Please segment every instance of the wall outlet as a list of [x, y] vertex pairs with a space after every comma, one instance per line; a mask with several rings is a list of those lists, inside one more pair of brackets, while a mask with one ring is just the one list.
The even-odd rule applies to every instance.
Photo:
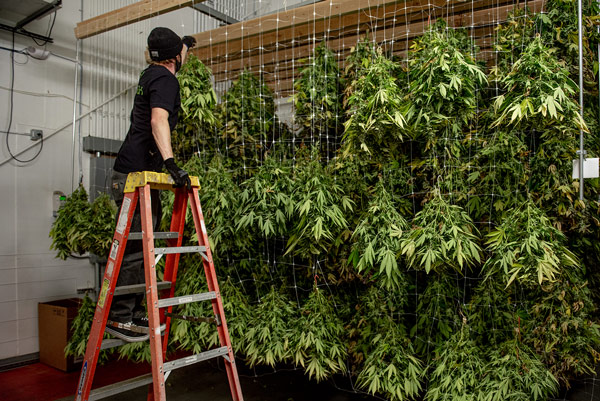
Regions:
[[43, 133], [43, 131], [39, 129], [31, 129], [30, 132], [30, 138], [32, 141], [36, 141], [42, 139]]

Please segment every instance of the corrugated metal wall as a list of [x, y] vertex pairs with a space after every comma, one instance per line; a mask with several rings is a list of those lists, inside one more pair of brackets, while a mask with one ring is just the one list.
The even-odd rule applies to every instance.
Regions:
[[[79, 128], [82, 136], [90, 135], [104, 138], [122, 140], [126, 134], [129, 126], [129, 115], [135, 91], [130, 89], [135, 87], [139, 73], [146, 66], [143, 53], [146, 46], [147, 35], [153, 27], [163, 25], [171, 28], [181, 35], [194, 33], [217, 28], [222, 22], [197, 11], [190, 12], [190, 7], [182, 10], [139, 22], [82, 40], [81, 57], [83, 63], [81, 101], [93, 108], [105, 104], [80, 122]], [[247, 16], [254, 17], [255, 1], [232, 0], [218, 1], [211, 0], [203, 3], [239, 21]], [[83, 0], [82, 15], [84, 20], [136, 2], [136, 0]]]

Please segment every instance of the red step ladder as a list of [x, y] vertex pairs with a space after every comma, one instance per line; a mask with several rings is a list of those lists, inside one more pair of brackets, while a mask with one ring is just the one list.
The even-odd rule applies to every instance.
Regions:
[[[145, 385], [150, 385], [148, 400], [166, 400], [165, 381], [172, 370], [217, 357], [223, 357], [233, 401], [243, 401], [242, 393], [226, 322], [225, 315], [198, 195], [199, 181], [197, 177], [191, 177], [192, 188], [174, 188], [172, 178], [166, 174], [147, 171], [129, 174], [124, 191], [124, 196], [96, 308], [76, 393], [76, 401], [85, 401], [103, 398]], [[103, 339], [113, 295], [146, 292], [149, 323], [148, 327], [152, 364], [151, 373], [91, 391], [98, 357], [101, 350], [121, 345], [126, 342], [119, 339]], [[177, 360], [165, 362], [171, 319], [176, 317], [189, 318], [172, 314], [172, 306], [211, 300], [221, 347]], [[205, 293], [174, 297], [180, 253], [198, 252], [202, 258], [209, 291]], [[145, 284], [116, 287], [117, 280], [127, 240], [143, 240]], [[170, 232], [153, 233], [150, 189], [167, 189], [175, 192], [175, 197]], [[188, 201], [191, 208], [199, 246], [182, 246], [182, 240]], [[142, 233], [130, 233], [131, 222], [139, 199]], [[164, 282], [157, 283], [155, 265], [162, 255], [166, 255]], [[154, 239], [166, 239], [169, 247], [155, 248]], [[161, 325], [165, 328], [161, 335]]]

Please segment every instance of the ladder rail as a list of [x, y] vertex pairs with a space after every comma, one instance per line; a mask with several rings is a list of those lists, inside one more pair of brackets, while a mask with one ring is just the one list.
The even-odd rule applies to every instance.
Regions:
[[149, 328], [151, 357], [152, 361], [153, 387], [151, 394], [155, 401], [166, 401], [166, 394], [163, 364], [162, 342], [160, 328], [158, 328], [158, 332], [153, 329], [160, 326], [160, 317], [158, 303], [158, 297], [154, 248], [154, 241], [152, 215], [151, 194], [150, 183], [139, 188], [140, 196], [140, 207], [143, 237], [144, 268], [146, 288], [146, 298]]
[[234, 401], [243, 401], [243, 396], [241, 390], [241, 386], [235, 363], [235, 358], [231, 344], [219, 287], [215, 270], [206, 227], [199, 199], [198, 188], [194, 187], [188, 193], [189, 201], [197, 234], [198, 240], [200, 246], [205, 246], [207, 258], [202, 260], [207, 281], [208, 290], [216, 293], [216, 298], [211, 301], [214, 314], [221, 317], [221, 321], [217, 328], [219, 338], [221, 346], [226, 346], [228, 350], [228, 359], [224, 360], [232, 397]]

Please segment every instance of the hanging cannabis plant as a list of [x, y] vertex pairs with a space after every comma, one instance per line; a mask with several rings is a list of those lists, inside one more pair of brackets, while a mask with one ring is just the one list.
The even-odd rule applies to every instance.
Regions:
[[416, 352], [426, 358], [433, 358], [435, 348], [444, 342], [461, 327], [460, 306], [460, 300], [464, 298], [461, 290], [457, 285], [455, 279], [448, 275], [436, 275], [431, 278], [426, 287], [419, 296], [416, 308], [416, 321], [410, 332], [410, 337], [414, 339]]
[[398, 256], [401, 250], [400, 246], [403, 233], [408, 230], [408, 224], [404, 218], [398, 211], [392, 196], [381, 181], [376, 186], [374, 195], [367, 211], [365, 211], [352, 236], [353, 244], [349, 261], [363, 274], [374, 275], [387, 289], [405, 285], [406, 281], [397, 261]]
[[291, 328], [298, 317], [297, 308], [287, 300], [283, 294], [273, 287], [261, 300], [259, 305], [253, 309], [253, 313], [248, 323], [244, 351], [251, 367], [260, 364], [274, 366], [278, 363], [290, 361], [292, 357], [290, 345]]
[[240, 206], [236, 218], [236, 226], [238, 230], [242, 230], [247, 236], [255, 237], [260, 236], [265, 238], [284, 237], [289, 231], [289, 218], [292, 214], [294, 205], [291, 200], [291, 193], [293, 186], [290, 167], [278, 162], [272, 158], [268, 158], [253, 177], [243, 183], [240, 195]]
[[497, 278], [495, 277], [480, 282], [474, 290], [473, 295], [467, 306], [466, 311], [468, 318], [469, 327], [472, 332], [470, 335], [478, 344], [485, 344], [493, 347], [513, 337], [513, 333], [514, 327], [519, 315], [525, 315], [528, 305], [527, 300], [523, 299], [518, 296], [519, 289], [512, 287], [506, 288], [505, 283]]
[[370, 63], [377, 57], [376, 46], [374, 42], [370, 37], [369, 33], [367, 32], [362, 39], [359, 40], [355, 46], [351, 47], [349, 55], [345, 58], [344, 62], [345, 66], [344, 71], [344, 80], [346, 84], [345, 95], [345, 102], [347, 102], [348, 97], [351, 96], [356, 88], [358, 79], [363, 76]]
[[569, 78], [568, 71], [560, 65], [549, 49], [543, 44], [541, 39], [538, 35], [527, 47], [521, 56], [512, 67], [509, 73], [499, 81], [508, 91], [497, 97], [494, 103], [494, 111], [498, 117], [492, 126], [506, 125], [516, 130], [524, 125], [528, 127], [536, 127], [541, 130], [549, 125], [560, 124], [574, 128], [586, 129], [585, 124], [579, 114], [577, 103], [570, 97], [577, 91], [577, 85]]
[[[217, 155], [208, 163], [198, 156], [194, 154], [183, 167], [190, 175], [197, 176], [200, 182], [199, 197], [202, 208], [212, 253], [217, 259], [226, 256], [228, 251], [238, 251], [247, 246], [247, 240], [238, 236], [234, 223], [236, 210], [239, 206], [239, 186], [234, 183], [232, 173], [227, 170], [222, 157]], [[174, 198], [174, 193], [170, 191], [163, 191], [161, 195], [163, 210], [163, 216], [160, 228], [165, 231], [169, 230], [172, 214]], [[185, 239], [197, 242], [192, 212], [188, 209], [186, 216], [184, 235]]]
[[254, 171], [263, 158], [268, 138], [272, 138], [272, 133], [276, 124], [275, 108], [271, 89], [266, 85], [262, 77], [258, 77], [248, 71], [244, 71], [227, 91], [217, 109], [217, 115], [222, 125], [220, 136], [221, 150], [226, 157], [230, 159], [234, 168], [239, 169], [236, 173], [245, 177]]
[[481, 139], [476, 158], [467, 166], [467, 182], [471, 189], [470, 196], [466, 206], [469, 213], [473, 218], [488, 221], [498, 221], [504, 211], [516, 207], [526, 200], [527, 184], [529, 177], [529, 150], [519, 134], [512, 130], [497, 129], [490, 137]]
[[295, 121], [299, 128], [299, 137], [301, 142], [310, 145], [320, 144], [324, 157], [331, 157], [337, 149], [338, 136], [342, 132], [343, 116], [343, 109], [341, 99], [342, 87], [337, 59], [334, 53], [326, 47], [327, 43], [323, 42], [315, 47], [313, 54], [306, 62], [300, 71], [300, 77], [294, 81], [294, 89]]
[[92, 229], [88, 238], [88, 252], [96, 255], [103, 256], [107, 255], [114, 235], [115, 224], [116, 206], [107, 194], [102, 194], [95, 199], [91, 206], [91, 211], [89, 224]]
[[295, 173], [295, 187], [292, 194], [293, 212], [290, 221], [294, 222], [291, 230], [286, 252], [310, 261], [314, 256], [327, 253], [332, 246], [339, 245], [341, 234], [349, 228], [345, 215], [353, 211], [353, 203], [345, 193], [330, 172], [320, 162], [317, 157], [311, 157], [298, 162]]
[[[410, 94], [407, 99], [409, 106], [405, 118], [412, 130], [415, 137], [424, 136], [427, 142], [426, 149], [438, 145], [437, 154], [444, 157], [444, 147], [448, 146], [447, 139], [460, 138], [473, 121], [477, 108], [478, 92], [487, 82], [486, 75], [470, 54], [469, 41], [465, 34], [451, 29], [446, 29], [443, 21], [432, 26], [421, 38], [416, 39], [411, 47], [409, 60]], [[457, 150], [447, 149], [454, 157], [458, 157]]]
[[468, 325], [463, 325], [460, 331], [451, 336], [446, 342], [442, 343], [436, 351], [436, 358], [432, 361], [432, 365], [425, 397], [425, 401], [444, 401], [448, 400], [479, 401], [477, 390], [480, 381], [485, 374], [486, 360], [483, 352], [476, 342], [471, 339]]
[[213, 76], [210, 70], [193, 54], [189, 54], [187, 60], [177, 75], [180, 86], [181, 106], [178, 124], [172, 134], [171, 141], [177, 160], [186, 160], [194, 153], [201, 153], [207, 155], [209, 159], [216, 151], [214, 138], [216, 129], [215, 109], [217, 102], [217, 97], [212, 85]]
[[[202, 321], [195, 321], [188, 319], [172, 319], [170, 343], [176, 344], [179, 348], [189, 350], [195, 353], [202, 352], [220, 345], [216, 323], [208, 320], [215, 316], [211, 302], [202, 302], [200, 303], [191, 303], [175, 308], [174, 313], [180, 315], [202, 318]], [[245, 335], [251, 314], [246, 297], [240, 290], [239, 285], [229, 277], [225, 280], [221, 280], [221, 295], [230, 337], [234, 352], [240, 352], [244, 347], [246, 339]], [[207, 292], [208, 290], [206, 283], [202, 260], [197, 257], [183, 259], [185, 269], [178, 279], [176, 295], [186, 295]]]
[[[170, 334], [170, 341], [176, 344], [179, 348], [189, 350], [195, 353], [199, 353], [207, 350], [214, 346], [214, 333], [216, 333], [216, 327], [214, 323], [204, 322], [196, 322], [185, 319], [173, 319]], [[177, 295], [184, 295], [204, 293], [208, 292], [204, 271], [202, 259], [197, 255], [183, 257], [180, 263], [184, 268], [178, 274], [176, 291]], [[180, 315], [204, 318], [214, 317], [214, 313], [210, 302], [195, 302], [182, 305], [174, 309], [173, 313]]]
[[500, 400], [513, 401], [544, 401], [557, 394], [558, 388], [558, 383], [556, 379], [544, 365], [533, 351], [516, 339], [507, 341], [496, 348], [489, 348], [486, 357], [489, 362], [483, 367], [486, 374], [482, 377], [477, 389], [476, 399], [490, 401]]
[[357, 310], [357, 315], [354, 320], [354, 326], [350, 333], [350, 337], [357, 337], [353, 341], [354, 356], [360, 365], [357, 380], [358, 386], [373, 394], [383, 394], [388, 400], [404, 400], [417, 399], [422, 387], [422, 378], [424, 371], [423, 364], [418, 358], [401, 322], [397, 320], [401, 315], [402, 304], [406, 302], [406, 297], [400, 296], [398, 300], [392, 294], [386, 295], [372, 286], [360, 300]]
[[324, 380], [336, 373], [345, 373], [347, 353], [344, 338], [344, 328], [330, 300], [316, 285], [301, 310], [300, 318], [296, 320], [290, 340], [291, 355], [296, 366], [302, 366], [310, 378], [314, 377], [318, 381]]
[[437, 192], [433, 197], [415, 217], [413, 221], [413, 228], [405, 234], [401, 242], [402, 253], [406, 256], [409, 266], [418, 270], [423, 270], [427, 273], [432, 271], [441, 272], [447, 271], [449, 268], [461, 272], [481, 262], [481, 249], [478, 243], [478, 232], [468, 214], [459, 206], [450, 204]]
[[73, 254], [82, 254], [90, 252], [101, 256], [105, 256], [111, 244], [114, 231], [116, 208], [107, 195], [100, 195], [91, 205], [88, 201], [88, 195], [84, 188], [81, 186], [69, 196], [59, 210], [57, 218], [53, 223], [49, 234], [53, 240], [50, 248], [57, 251], [57, 257], [64, 260]]
[[572, 271], [566, 270], [557, 282], [544, 286], [541, 290], [535, 292], [536, 298], [529, 310], [531, 318], [525, 324], [524, 342], [528, 343], [537, 353], [553, 375], [562, 384], [569, 388], [571, 379], [578, 376], [595, 374], [595, 365], [600, 357], [600, 326], [593, 316], [596, 312], [588, 282], [582, 278], [582, 272], [577, 270]]
[[403, 94], [396, 81], [395, 75], [396, 65], [382, 54], [382, 49], [378, 49], [376, 58], [365, 67], [363, 72], [354, 84], [355, 89], [352, 94], [347, 100], [348, 110], [347, 109], [348, 119], [345, 123], [344, 139], [346, 152], [360, 153], [362, 151], [370, 155], [384, 158], [389, 157], [388, 152], [395, 155], [397, 147], [404, 139], [404, 131], [406, 106], [403, 100]]
[[508, 214], [500, 226], [487, 235], [487, 243], [491, 256], [484, 265], [487, 277], [500, 275], [509, 287], [515, 280], [526, 285], [532, 285], [555, 281], [565, 268], [578, 265], [576, 258], [565, 246], [566, 239], [563, 233], [554, 227], [544, 213], [529, 200]]

